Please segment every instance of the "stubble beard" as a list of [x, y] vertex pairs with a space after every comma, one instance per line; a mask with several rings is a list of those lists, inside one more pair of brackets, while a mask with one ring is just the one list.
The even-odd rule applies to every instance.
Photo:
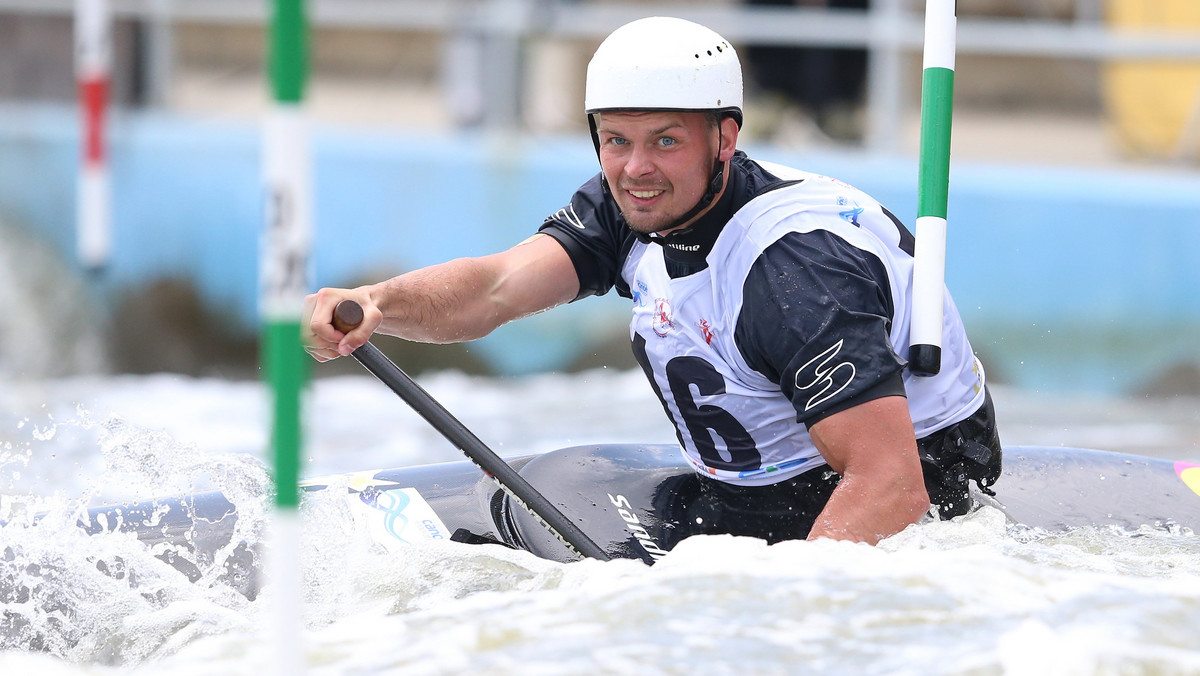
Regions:
[[631, 213], [621, 208], [621, 213], [630, 229], [638, 233], [645, 234], [652, 234], [666, 229], [674, 222], [674, 218], [666, 218], [658, 217], [654, 215], [635, 212]]
[[635, 207], [622, 206], [618, 200], [618, 207], [627, 225], [635, 232], [648, 235], [672, 228], [681, 216], [686, 213], [686, 209], [676, 213], [668, 212], [657, 209], [642, 211]]

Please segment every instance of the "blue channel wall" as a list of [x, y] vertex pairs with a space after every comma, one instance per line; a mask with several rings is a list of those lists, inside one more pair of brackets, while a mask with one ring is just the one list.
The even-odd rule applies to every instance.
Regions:
[[[1200, 173], [1195, 171], [1070, 169], [953, 162], [951, 179], [947, 279], [976, 345], [1006, 378], [1035, 388], [1128, 386], [1144, 370], [1200, 356]], [[314, 131], [314, 285], [343, 285], [369, 274], [391, 274], [460, 256], [483, 255], [511, 245], [531, 234], [598, 166], [587, 138], [500, 137], [317, 127]], [[255, 122], [119, 112], [111, 122], [111, 159], [114, 214], [114, 253], [100, 289], [108, 294], [166, 277], [191, 279], [204, 298], [250, 331], [256, 330], [258, 240], [262, 222], [259, 129]], [[67, 107], [11, 107], [0, 109], [0, 217], [32, 231], [72, 257], [78, 134], [74, 109]], [[622, 332], [627, 309], [612, 293], [507, 326], [475, 346], [500, 372], [514, 374], [559, 368], [595, 342]], [[751, 155], [837, 177], [870, 193], [912, 227], [916, 206], [916, 158], [801, 152], [751, 146]]]

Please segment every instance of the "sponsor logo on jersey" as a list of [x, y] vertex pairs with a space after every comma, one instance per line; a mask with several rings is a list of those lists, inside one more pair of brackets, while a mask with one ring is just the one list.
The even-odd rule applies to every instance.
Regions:
[[702, 335], [705, 340], [706, 344], [711, 344], [714, 336], [710, 323], [706, 319], [702, 319], [696, 324], [701, 331]]
[[578, 229], [585, 229], [585, 226], [581, 219], [576, 212], [573, 203], [559, 210], [550, 216], [546, 218], [545, 222], [558, 221], [566, 223]]
[[658, 298], [655, 302], [655, 307], [653, 315], [653, 329], [655, 333], [661, 337], [667, 336], [674, 327], [672, 309], [668, 300], [664, 298]]
[[648, 293], [648, 287], [644, 282], [638, 281], [636, 283], [636, 289], [632, 290], [633, 300], [636, 306], [641, 307], [644, 305], [644, 294]]
[[810, 410], [833, 397], [850, 385], [856, 374], [856, 367], [848, 361], [834, 362], [845, 342], [841, 339], [798, 369], [795, 375], [795, 385], [797, 390], [804, 392], [815, 391], [805, 404], [805, 411]]
[[857, 218], [863, 213], [864, 209], [854, 202], [843, 196], [837, 196], [837, 202], [839, 206], [850, 206], [850, 208], [839, 212], [839, 216], [847, 222], [857, 227], [861, 227]]

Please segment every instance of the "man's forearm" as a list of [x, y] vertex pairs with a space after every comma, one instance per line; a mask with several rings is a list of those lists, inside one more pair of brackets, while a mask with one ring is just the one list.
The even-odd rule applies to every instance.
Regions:
[[845, 476], [834, 491], [824, 509], [815, 521], [808, 539], [827, 538], [876, 544], [880, 540], [896, 533], [919, 520], [929, 509], [928, 496], [923, 486], [915, 487], [888, 483], [883, 485], [859, 477]]
[[447, 343], [467, 341], [482, 337], [510, 319], [494, 301], [495, 274], [480, 259], [462, 258], [407, 273], [371, 286], [370, 295], [383, 314], [379, 332], [418, 342]]

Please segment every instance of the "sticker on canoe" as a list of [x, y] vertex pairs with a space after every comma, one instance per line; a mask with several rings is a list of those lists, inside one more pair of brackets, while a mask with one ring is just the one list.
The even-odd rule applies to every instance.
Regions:
[[395, 481], [376, 478], [377, 469], [344, 475], [314, 478], [301, 482], [301, 486], [320, 487], [344, 484], [350, 489], [348, 503], [355, 520], [366, 528], [372, 540], [393, 551], [418, 542], [449, 539], [450, 533], [433, 509], [416, 489], [403, 487]]
[[1174, 467], [1177, 474], [1184, 483], [1196, 494], [1200, 496], [1200, 464], [1181, 462], [1175, 462]]
[[433, 509], [415, 488], [389, 488], [371, 487], [363, 491], [349, 496], [349, 503], [356, 520], [363, 524], [374, 541], [393, 551], [415, 543], [449, 539], [450, 533]]

